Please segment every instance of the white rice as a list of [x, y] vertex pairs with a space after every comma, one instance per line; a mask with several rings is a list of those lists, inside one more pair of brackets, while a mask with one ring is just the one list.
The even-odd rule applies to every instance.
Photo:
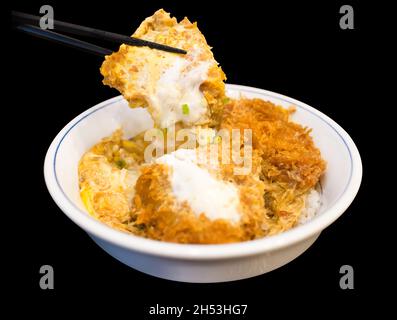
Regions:
[[301, 215], [299, 219], [299, 224], [303, 224], [309, 221], [314, 218], [322, 204], [320, 191], [319, 193], [314, 187], [312, 190], [308, 192], [307, 197], [305, 203], [305, 207], [302, 211]]

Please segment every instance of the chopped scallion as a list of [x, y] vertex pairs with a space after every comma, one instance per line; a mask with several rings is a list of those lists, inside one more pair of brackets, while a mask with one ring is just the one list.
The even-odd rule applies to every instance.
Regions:
[[121, 159], [117, 159], [115, 163], [118, 168], [121, 169], [122, 169], [126, 167], [126, 163], [125, 160]]
[[189, 109], [189, 105], [187, 104], [183, 104], [182, 107], [182, 112], [184, 115], [188, 115], [190, 111]]
[[230, 102], [230, 98], [226, 97], [222, 100], [223, 104], [226, 104]]

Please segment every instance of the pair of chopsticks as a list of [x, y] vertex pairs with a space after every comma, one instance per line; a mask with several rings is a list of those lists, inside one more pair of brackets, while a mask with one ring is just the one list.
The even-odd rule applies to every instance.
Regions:
[[[25, 33], [57, 43], [73, 47], [97, 55], [103, 56], [112, 54], [112, 50], [105, 48], [74, 38], [52, 31], [41, 29], [38, 25], [41, 17], [16, 11], [12, 11], [12, 15], [13, 21], [16, 29]], [[121, 44], [125, 44], [133, 46], [146, 46], [150, 48], [175, 53], [186, 54], [187, 52], [181, 49], [140, 39], [106, 31], [78, 25], [66, 22], [54, 20], [54, 29], [62, 32], [104, 40], [115, 43]]]

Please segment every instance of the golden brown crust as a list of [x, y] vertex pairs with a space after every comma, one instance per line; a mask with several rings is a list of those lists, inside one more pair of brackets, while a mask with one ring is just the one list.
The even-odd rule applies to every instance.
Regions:
[[325, 170], [326, 164], [322, 158], [319, 149], [315, 146], [310, 134], [311, 130], [289, 120], [290, 115], [295, 109], [285, 109], [270, 102], [257, 99], [241, 99], [233, 100], [224, 106], [222, 118], [219, 124], [220, 128], [235, 129], [251, 129], [253, 138], [253, 146], [261, 155], [263, 160], [262, 167], [262, 173], [265, 178], [271, 181], [275, 181], [289, 184], [302, 190], [306, 190], [314, 187]]

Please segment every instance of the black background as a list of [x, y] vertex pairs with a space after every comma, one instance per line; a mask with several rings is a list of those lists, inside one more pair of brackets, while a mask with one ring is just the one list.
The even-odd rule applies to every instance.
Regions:
[[[11, 69], [11, 91], [15, 96], [12, 105], [14, 130], [9, 136], [19, 153], [13, 163], [21, 168], [13, 194], [25, 194], [15, 200], [22, 242], [16, 244], [17, 259], [11, 264], [20, 267], [19, 276], [24, 282], [16, 289], [27, 294], [30, 315], [40, 315], [45, 318], [58, 318], [59, 313], [79, 316], [83, 310], [90, 315], [98, 314], [121, 315], [128, 319], [158, 319], [148, 315], [148, 307], [157, 304], [190, 307], [194, 304], [248, 304], [247, 315], [241, 319], [256, 319], [289, 313], [317, 317], [311, 306], [321, 307], [327, 315], [353, 315], [359, 310], [373, 309], [375, 298], [383, 293], [373, 285], [379, 285], [385, 262], [373, 237], [376, 227], [371, 223], [374, 210], [381, 210], [374, 203], [378, 174], [374, 169], [377, 155], [370, 151], [381, 147], [377, 141], [375, 148], [373, 122], [377, 121], [376, 101], [369, 97], [369, 88], [378, 82], [377, 71], [383, 61], [377, 57], [382, 36], [373, 17], [376, 7], [369, 3], [322, 1], [243, 1], [239, 2], [201, 1], [109, 1], [105, 3], [34, 1], [13, 3], [9, 8], [36, 14], [43, 3], [53, 5], [57, 19], [130, 35], [143, 19], [162, 7], [180, 19], [187, 16], [199, 26], [228, 77], [227, 82], [263, 88], [290, 96], [314, 106], [338, 122], [353, 138], [362, 156], [364, 171], [362, 185], [357, 197], [345, 214], [322, 233], [320, 237], [310, 249], [291, 263], [270, 273], [250, 279], [222, 284], [187, 284], [157, 279], [129, 268], [109, 256], [92, 242], [88, 236], [65, 216], [52, 200], [45, 186], [42, 169], [46, 150], [57, 133], [73, 118], [91, 106], [119, 94], [114, 90], [102, 85], [99, 70], [101, 58], [11, 31], [12, 51], [4, 66]], [[355, 30], [340, 30], [339, 25], [339, 9], [342, 4], [352, 4], [355, 11]], [[53, 265], [55, 275], [55, 290], [42, 291], [39, 287], [39, 267], [45, 264]], [[339, 268], [345, 264], [353, 265], [355, 273], [355, 290], [339, 289]], [[99, 43], [112, 49], [117, 49], [113, 44]], [[372, 296], [371, 304], [362, 302]]]

